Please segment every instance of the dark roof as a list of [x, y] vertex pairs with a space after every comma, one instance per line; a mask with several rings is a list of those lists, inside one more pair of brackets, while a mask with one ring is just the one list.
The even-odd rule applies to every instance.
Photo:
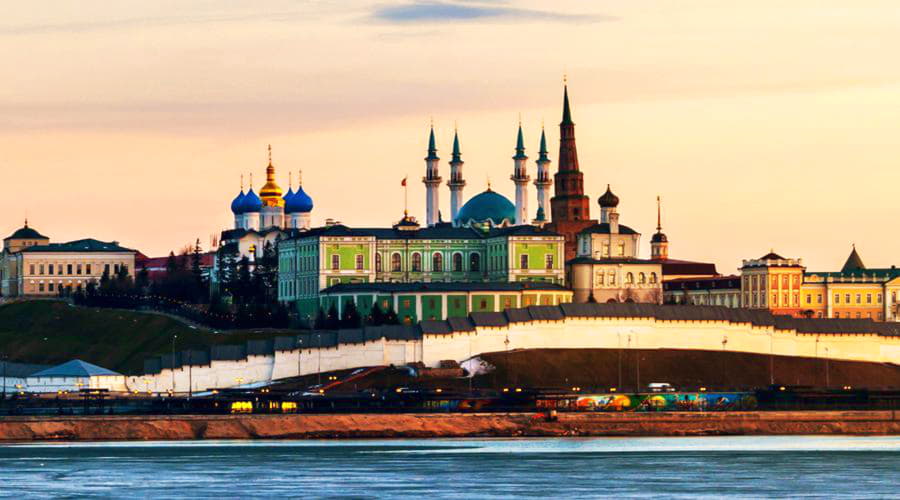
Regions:
[[121, 374], [93, 364], [80, 360], [75, 359], [64, 363], [32, 374], [30, 377], [80, 377], [103, 376], [120, 376]]
[[[610, 234], [610, 223], [597, 223], [582, 230], [579, 234]], [[628, 226], [621, 224], [618, 225], [619, 230], [618, 234], [640, 234]]]
[[447, 223], [443, 223], [432, 227], [422, 227], [416, 230], [401, 230], [393, 228], [351, 228], [341, 224], [320, 227], [296, 233], [291, 237], [296, 239], [312, 237], [371, 237], [384, 240], [389, 239], [406, 240], [404, 239], [427, 240], [443, 239], [448, 240], [477, 240], [494, 237], [515, 235], [520, 236], [560, 236], [556, 233], [530, 225], [524, 225], [495, 228], [485, 232], [469, 227], [455, 227]]
[[474, 325], [478, 327], [500, 327], [507, 326], [508, 322], [503, 312], [473, 312], [469, 314]]
[[32, 374], [48, 368], [48, 365], [22, 363], [0, 360], [0, 375], [5, 374], [9, 377], [26, 377]]
[[134, 253], [134, 250], [120, 246], [117, 242], [104, 242], [94, 239], [88, 238], [64, 243], [53, 243], [45, 245], [37, 245], [25, 248], [22, 252], [127, 252]]
[[32, 228], [29, 227], [26, 222], [25, 226], [17, 230], [12, 234], [3, 240], [18, 239], [49, 239]]
[[618, 206], [619, 202], [619, 198], [612, 193], [609, 183], [607, 189], [605, 193], [599, 197], [598, 202], [599, 205], [604, 208], [614, 208]]
[[854, 246], [851, 252], [841, 270], [842, 273], [851, 273], [855, 271], [861, 271], [866, 269], [866, 268]]
[[771, 252], [761, 257], [760, 258], [759, 260], [785, 260], [785, 258], [773, 252]]
[[804, 276], [812, 276], [834, 278], [854, 278], [879, 279], [887, 281], [900, 276], [900, 268], [894, 267], [889, 268], [872, 268], [862, 269], [846, 272], [841, 271], [835, 272], [806, 272]]
[[305, 232], [295, 228], [289, 228], [285, 229], [276, 227], [270, 227], [259, 231], [252, 229], [245, 229], [241, 228], [226, 230], [221, 232], [220, 239], [222, 241], [234, 240], [239, 239], [248, 234], [252, 234], [264, 236], [274, 232], [283, 233], [286, 238], [296, 237], [296, 236], [304, 233]]
[[706, 275], [713, 276], [718, 274], [714, 263], [708, 263], [682, 260], [672, 259], [665, 259], [660, 261], [663, 266], [663, 275]]
[[561, 285], [552, 283], [534, 281], [534, 282], [445, 282], [381, 283], [345, 283], [333, 285], [321, 291], [320, 294], [363, 293], [422, 293], [431, 292], [436, 293], [457, 292], [494, 291], [514, 291], [533, 290], [556, 291], [567, 291], [568, 289]]
[[586, 256], [581, 256], [567, 261], [567, 264], [653, 264], [657, 265], [662, 264], [662, 261], [632, 258], [609, 258], [597, 259]]
[[719, 276], [699, 278], [684, 278], [665, 281], [663, 284], [665, 290], [691, 290], [724, 289], [741, 289], [740, 277], [735, 275], [729, 276]]

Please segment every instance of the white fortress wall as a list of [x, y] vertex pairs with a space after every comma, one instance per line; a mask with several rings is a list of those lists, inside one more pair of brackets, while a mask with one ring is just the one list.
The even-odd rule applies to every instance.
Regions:
[[[649, 318], [567, 317], [561, 320], [517, 322], [504, 326], [475, 326], [474, 330], [435, 334], [426, 332], [415, 340], [393, 340], [381, 338], [364, 342], [305, 348], [298, 354], [297, 350], [280, 350], [268, 355], [253, 355], [241, 360], [214, 360], [206, 366], [180, 367], [175, 369], [175, 392], [187, 392], [189, 377], [194, 391], [264, 383], [277, 379], [322, 372], [382, 365], [402, 365], [419, 361], [433, 367], [443, 360], [461, 361], [486, 352], [502, 352], [507, 350], [553, 348], [572, 349], [685, 349], [738, 352], [900, 364], [900, 337], [881, 336], [873, 333], [834, 334], [830, 333], [799, 333], [793, 330], [780, 330], [772, 326], [722, 321], [674, 321]], [[156, 374], [127, 377], [128, 390], [163, 392], [172, 388], [172, 370], [164, 369]]]

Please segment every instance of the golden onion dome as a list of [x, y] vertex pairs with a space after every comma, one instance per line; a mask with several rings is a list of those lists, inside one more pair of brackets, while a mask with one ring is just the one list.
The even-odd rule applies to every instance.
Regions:
[[265, 206], [284, 206], [283, 194], [282, 190], [275, 181], [275, 169], [272, 163], [271, 156], [271, 148], [270, 144], [268, 149], [269, 157], [269, 162], [266, 170], [267, 176], [267, 180], [260, 191], [259, 195]]

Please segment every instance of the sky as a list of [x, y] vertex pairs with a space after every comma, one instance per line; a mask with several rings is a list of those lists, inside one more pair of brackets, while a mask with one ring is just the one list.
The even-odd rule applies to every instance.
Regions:
[[[490, 178], [493, 189], [513, 198], [512, 174], [516, 127], [521, 116], [532, 177], [542, 122], [556, 166], [563, 75], [567, 75], [580, 161], [594, 217], [600, 216], [596, 201], [609, 183], [620, 198], [620, 222], [643, 232], [641, 254], [647, 256], [656, 221], [656, 196], [661, 195], [671, 257], [716, 262], [721, 273], [734, 273], [744, 259], [759, 257], [772, 249], [787, 257], [801, 257], [811, 271], [838, 269], [855, 243], [867, 266], [900, 265], [900, 240], [897, 236], [900, 132], [900, 13], [895, 0], [816, 0], [725, 2], [720, 0], [556, 1], [449, 0], [73, 1], [6, 2], [0, 26], [0, 182], [0, 232], [11, 233], [25, 220], [56, 242], [86, 237], [116, 241], [155, 257], [200, 239], [207, 248], [211, 236], [234, 225], [228, 205], [252, 171], [257, 191], [265, 176], [266, 144], [271, 144], [279, 183], [287, 190], [289, 172], [303, 171], [304, 189], [314, 198], [313, 224], [332, 218], [352, 226], [389, 226], [403, 214], [402, 177], [410, 176], [409, 211], [424, 220], [424, 159], [429, 124], [433, 119], [445, 179], [454, 126], [459, 130], [468, 198], [484, 190]], [[442, 186], [441, 211], [449, 215], [449, 192]], [[531, 211], [537, 209], [531, 186]]]

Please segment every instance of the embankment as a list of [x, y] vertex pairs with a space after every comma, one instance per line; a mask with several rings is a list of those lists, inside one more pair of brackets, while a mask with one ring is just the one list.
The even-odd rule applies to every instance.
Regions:
[[0, 419], [0, 442], [46, 441], [242, 439], [393, 438], [587, 436], [660, 436], [838, 434], [879, 435], [900, 434], [900, 415], [895, 411], [815, 412], [640, 413], [596, 413], [560, 414], [557, 421], [547, 422], [541, 416], [530, 413], [498, 414], [336, 414], [185, 416], [77, 417], [56, 418], [10, 417]]

